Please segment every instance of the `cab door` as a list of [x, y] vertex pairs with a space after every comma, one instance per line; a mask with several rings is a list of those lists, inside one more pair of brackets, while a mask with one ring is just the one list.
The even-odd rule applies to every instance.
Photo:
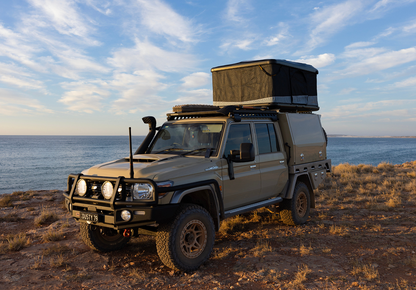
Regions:
[[256, 123], [254, 124], [256, 135], [257, 146], [259, 155], [259, 168], [261, 175], [261, 190], [259, 194], [262, 199], [273, 197], [281, 193], [288, 179], [288, 172], [285, 155], [280, 148], [275, 129], [274, 124], [270, 122], [271, 123]]
[[[261, 182], [259, 166], [258, 167], [259, 158], [256, 154], [255, 160], [247, 162], [233, 162], [234, 178], [232, 181], [228, 174], [228, 166], [226, 161], [222, 171], [223, 175], [223, 190], [224, 206], [225, 210], [236, 208], [253, 202], [259, 199], [258, 193], [259, 194], [261, 187]], [[253, 138], [251, 124], [247, 122], [247, 123], [242, 122], [240, 123], [234, 123], [229, 125], [227, 137], [225, 140], [225, 147], [223, 153], [223, 157], [226, 158], [230, 154], [230, 150], [240, 150], [240, 143], [253, 143]]]

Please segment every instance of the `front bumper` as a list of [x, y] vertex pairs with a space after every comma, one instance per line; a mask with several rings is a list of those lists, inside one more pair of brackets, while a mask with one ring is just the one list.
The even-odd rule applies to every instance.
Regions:
[[[77, 175], [69, 175], [68, 180], [68, 191], [63, 194], [65, 198], [65, 206], [74, 218], [78, 221], [119, 230], [144, 226], [162, 222], [174, 218], [180, 204], [158, 205], [159, 194], [169, 192], [169, 188], [159, 188], [152, 180], [144, 179], [128, 179], [123, 177], [113, 178], [109, 177], [87, 176], [79, 174]], [[108, 201], [98, 194], [94, 195], [92, 194], [82, 197], [75, 194], [75, 185], [80, 178], [88, 180], [89, 183], [96, 182], [110, 181], [115, 184], [113, 195]], [[147, 201], [126, 201], [126, 184], [139, 183], [142, 182], [151, 183], [155, 189], [155, 195], [153, 200]], [[126, 210], [131, 213], [131, 218], [128, 222], [121, 218], [121, 213]], [[119, 192], [118, 188], [123, 188]]]

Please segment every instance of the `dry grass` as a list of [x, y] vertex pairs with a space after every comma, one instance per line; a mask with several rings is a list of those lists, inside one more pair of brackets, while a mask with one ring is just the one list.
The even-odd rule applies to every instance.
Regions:
[[252, 252], [255, 257], [263, 257], [266, 253], [270, 252], [274, 251], [273, 250], [268, 241], [259, 240], [256, 245], [250, 252]]
[[58, 241], [63, 239], [64, 238], [64, 234], [60, 231], [55, 231], [51, 229], [52, 230], [50, 230], [42, 235], [42, 238], [44, 242]]
[[305, 288], [303, 284], [303, 283], [307, 281], [307, 275], [311, 273], [313, 271], [306, 265], [302, 265], [298, 267], [298, 271], [295, 274], [294, 280], [289, 283], [289, 289], [303, 289]]
[[9, 195], [7, 195], [0, 198], [0, 208], [8, 207], [12, 207], [13, 206], [12, 197]]
[[8, 250], [13, 251], [18, 251], [20, 250], [31, 243], [31, 240], [27, 237], [25, 233], [20, 233], [16, 235], [11, 235], [7, 238], [8, 244]]
[[58, 220], [58, 216], [56, 213], [44, 208], [43, 208], [40, 215], [34, 219], [34, 224], [38, 227], [40, 227], [45, 224], [54, 222], [54, 221]]
[[353, 267], [353, 269], [351, 272], [352, 275], [362, 277], [369, 281], [375, 280], [379, 278], [379, 273], [377, 269], [373, 266], [368, 264], [364, 265], [359, 265], [361, 264], [358, 265]]

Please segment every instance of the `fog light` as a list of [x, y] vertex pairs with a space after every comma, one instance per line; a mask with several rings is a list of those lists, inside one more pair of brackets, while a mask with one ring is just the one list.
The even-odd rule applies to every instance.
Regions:
[[111, 199], [111, 198], [113, 194], [113, 186], [111, 182], [107, 181], [105, 181], [102, 186], [101, 189], [102, 194], [106, 200]]
[[131, 218], [131, 212], [127, 210], [123, 210], [121, 213], [121, 218], [125, 221], [129, 221]]

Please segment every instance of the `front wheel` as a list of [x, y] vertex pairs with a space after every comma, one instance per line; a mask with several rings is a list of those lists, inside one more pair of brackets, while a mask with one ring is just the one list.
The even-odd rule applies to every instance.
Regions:
[[131, 237], [124, 237], [122, 233], [120, 233], [113, 229], [91, 225], [84, 223], [80, 223], [80, 231], [83, 242], [92, 249], [97, 251], [104, 252], [119, 250], [123, 248], [127, 244]]
[[297, 225], [304, 224], [307, 220], [309, 215], [310, 209], [310, 196], [309, 189], [303, 182], [299, 182], [296, 186], [293, 195], [292, 199], [282, 202], [282, 210], [280, 211], [280, 215], [283, 222], [288, 225]]
[[213, 220], [209, 213], [201, 206], [187, 204], [189, 205], [183, 205], [178, 214], [174, 220], [160, 225], [156, 237], [156, 245], [158, 254], [162, 262], [167, 266], [173, 269], [187, 272], [197, 270], [209, 257], [212, 251], [215, 240], [215, 232]]

